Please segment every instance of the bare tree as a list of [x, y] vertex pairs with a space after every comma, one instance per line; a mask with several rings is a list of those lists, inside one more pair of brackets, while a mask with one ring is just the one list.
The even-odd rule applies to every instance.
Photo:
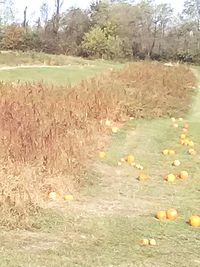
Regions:
[[55, 5], [56, 11], [54, 16], [53, 29], [54, 32], [57, 36], [58, 34], [60, 23], [60, 17], [61, 9], [63, 4], [63, 0], [55, 0]]
[[49, 7], [47, 3], [45, 2], [41, 5], [40, 10], [40, 12], [41, 22], [44, 23], [45, 27], [47, 23], [49, 18]]
[[24, 10], [24, 19], [22, 25], [24, 29], [26, 29], [28, 24], [27, 19], [27, 7], [28, 9], [27, 5]]

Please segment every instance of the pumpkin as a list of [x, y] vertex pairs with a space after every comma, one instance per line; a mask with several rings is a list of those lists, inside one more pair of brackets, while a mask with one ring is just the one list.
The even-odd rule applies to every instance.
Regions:
[[185, 129], [189, 129], [189, 124], [187, 123], [185, 123], [184, 126]]
[[149, 244], [152, 246], [156, 246], [157, 244], [155, 239], [150, 239]]
[[49, 199], [56, 201], [54, 200], [56, 200], [58, 196], [56, 192], [50, 192], [49, 195]]
[[118, 127], [112, 127], [112, 131], [113, 133], [117, 133], [119, 129]]
[[176, 160], [173, 162], [173, 166], [178, 167], [182, 164], [181, 163], [179, 160]]
[[99, 153], [99, 157], [100, 159], [104, 159], [106, 154], [104, 153], [106, 152], [100, 151]]
[[141, 170], [145, 169], [144, 168], [142, 165], [138, 164], [135, 165], [136, 169]]
[[107, 119], [106, 118], [105, 125], [107, 126], [111, 126], [111, 121]]
[[184, 139], [180, 139], [180, 143], [181, 145], [185, 145], [185, 140]]
[[167, 149], [166, 149], [162, 151], [163, 156], [164, 155], [168, 155], [169, 154], [169, 150]]
[[185, 144], [187, 147], [190, 143], [190, 140], [189, 139], [185, 139], [184, 145]]
[[64, 198], [65, 201], [72, 201], [73, 200], [73, 196], [71, 195], [65, 195]]
[[166, 213], [167, 215], [167, 219], [170, 220], [174, 220], [178, 217], [178, 213], [176, 209], [169, 209], [169, 211], [168, 209]]
[[186, 134], [181, 134], [180, 138], [182, 139], [186, 139]]
[[176, 123], [173, 124], [174, 128], [178, 128], [180, 126]]
[[174, 155], [177, 153], [173, 150], [169, 150], [169, 155], [173, 156]]
[[172, 182], [172, 183], [176, 180], [176, 176], [173, 174], [169, 174], [166, 178], [166, 179], [168, 182]]
[[130, 164], [134, 162], [135, 160], [134, 156], [130, 154], [129, 156], [128, 154], [127, 161], [129, 164]]
[[189, 146], [193, 148], [194, 147], [194, 143], [195, 142], [191, 141], [189, 142]]
[[191, 216], [189, 220], [189, 224], [194, 227], [200, 227], [200, 216], [192, 215], [194, 216]]
[[148, 246], [149, 244], [149, 240], [147, 239], [143, 239], [141, 243], [143, 246]]
[[146, 174], [142, 173], [141, 173], [138, 178], [139, 181], [145, 181], [149, 179], [149, 178]]
[[191, 155], [196, 155], [197, 153], [195, 149], [191, 148], [192, 149], [189, 149], [188, 153]]
[[156, 215], [156, 218], [160, 220], [165, 220], [167, 217], [166, 211], [158, 211]]
[[190, 178], [189, 177], [189, 175], [187, 171], [181, 171], [179, 177], [179, 178], [184, 179]]

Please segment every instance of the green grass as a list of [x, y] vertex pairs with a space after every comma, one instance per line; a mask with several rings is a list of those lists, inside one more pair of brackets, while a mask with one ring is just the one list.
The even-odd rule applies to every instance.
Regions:
[[31, 52], [11, 51], [1, 51], [0, 54], [0, 65], [1, 67], [6, 66], [10, 66], [31, 65], [39, 65], [43, 64], [52, 65], [59, 65], [80, 64], [82, 65], [91, 64], [91, 61], [76, 57], [61, 55], [54, 55], [42, 53]]
[[44, 82], [48, 84], [65, 85], [78, 83], [83, 80], [94, 76], [98, 74], [106, 71], [111, 68], [118, 69], [123, 66], [119, 64], [99, 63], [93, 63], [96, 65], [87, 65], [83, 66], [79, 65], [63, 66], [58, 68], [54, 67], [48, 68], [22, 68], [6, 70], [0, 70], [0, 80], [16, 82], [16, 81], [25, 82]]

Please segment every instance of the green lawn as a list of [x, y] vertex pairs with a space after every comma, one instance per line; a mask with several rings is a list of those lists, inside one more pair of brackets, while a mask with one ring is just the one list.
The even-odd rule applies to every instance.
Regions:
[[25, 81], [44, 82], [50, 84], [64, 85], [69, 84], [74, 84], [79, 82], [82, 80], [95, 76], [95, 75], [106, 71], [112, 68], [114, 69], [118, 69], [122, 67], [122, 65], [118, 64], [99, 63], [95, 65], [83, 65], [85, 66], [78, 65], [64, 66], [57, 68], [58, 67], [44, 68], [24, 68], [5, 70], [0, 70], [0, 80], [6, 81], [10, 81], [14, 82], [16, 81], [27, 82]]
[[95, 75], [106, 71], [112, 69], [121, 69], [124, 65], [120, 63], [98, 60], [87, 60], [80, 58], [72, 57], [61, 55], [57, 56], [53, 55], [49, 55], [42, 53], [33, 53], [11, 52], [7, 54], [0, 54], [0, 80], [7, 81], [35, 82], [44, 82], [49, 84], [53, 84], [62, 85], [79, 83], [82, 80], [95, 76]]

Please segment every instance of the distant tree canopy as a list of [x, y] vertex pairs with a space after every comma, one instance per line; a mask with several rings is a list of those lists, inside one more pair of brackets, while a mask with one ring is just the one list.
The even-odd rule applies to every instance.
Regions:
[[158, 60], [176, 60], [200, 63], [200, 0], [186, 0], [184, 4], [184, 8], [181, 14], [176, 15], [170, 4], [157, 4], [152, 0], [143, 0], [139, 2], [123, 0], [101, 1], [94, 1], [88, 10], [83, 10], [79, 8], [72, 8], [62, 12], [62, 0], [56, 0], [55, 11], [52, 16], [49, 12], [50, 9], [47, 2], [44, 1], [39, 9], [40, 15], [34, 25], [29, 25], [29, 21], [25, 12], [20, 24], [16, 22], [13, 16], [14, 12], [10, 7], [11, 0], [5, 0], [7, 13], [1, 11], [0, 44], [1, 49], [16, 49], [41, 51], [49, 53], [61, 54], [110, 59], [144, 59], [146, 58]]

